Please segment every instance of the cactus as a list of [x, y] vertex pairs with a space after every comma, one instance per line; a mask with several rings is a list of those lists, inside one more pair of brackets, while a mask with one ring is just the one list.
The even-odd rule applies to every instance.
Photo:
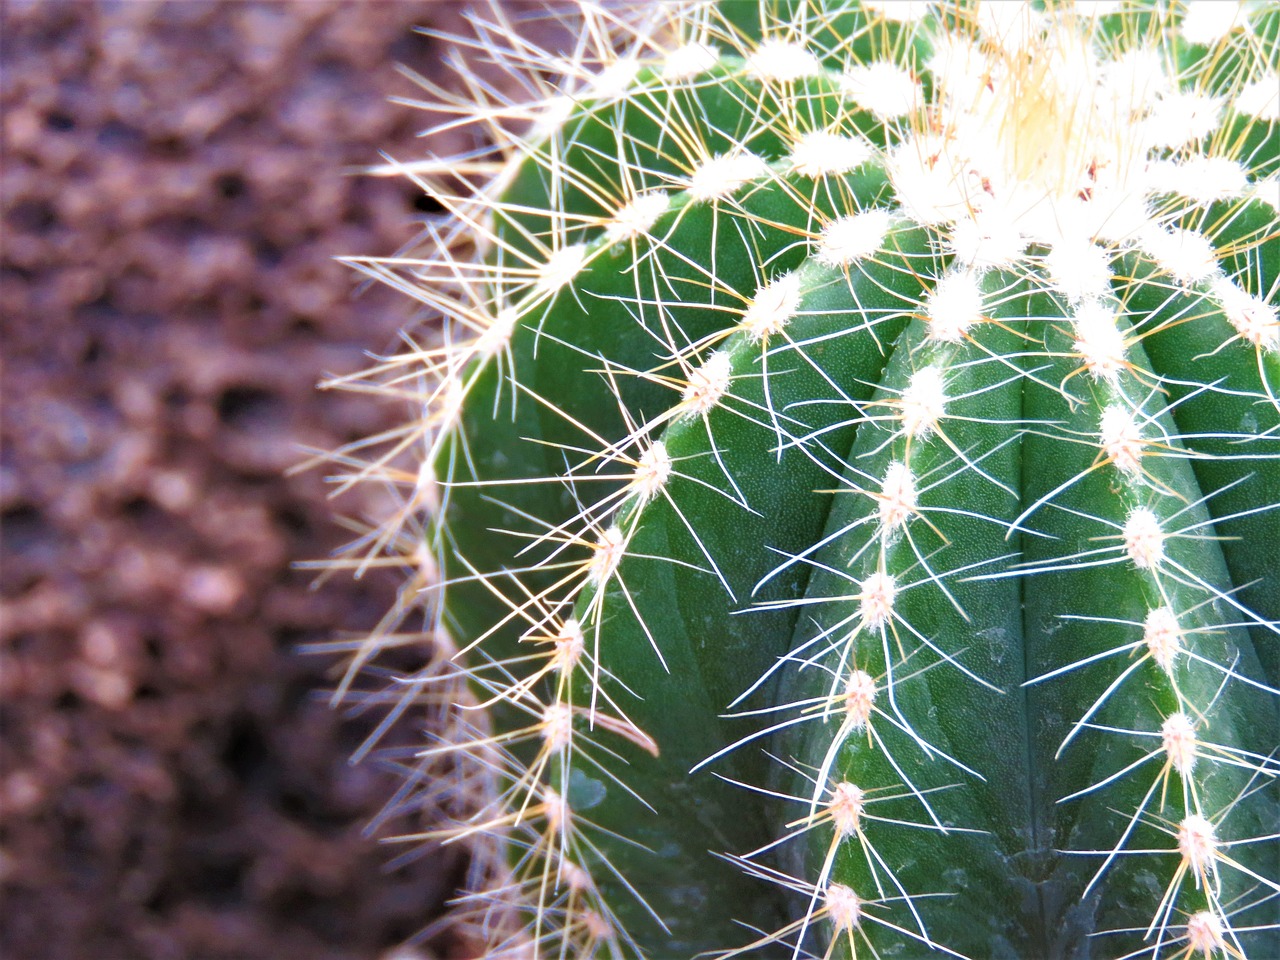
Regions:
[[422, 751], [421, 790], [463, 784], [478, 806], [423, 837], [488, 843], [497, 877], [459, 902], [494, 956], [687, 958], [697, 956], [1278, 957], [1280, 670], [1280, 5], [1219, 3], [936, 3], [835, 0], [727, 0], [624, 9], [581, 4], [581, 40], [571, 57], [551, 57], [500, 14], [476, 21], [476, 48], [530, 91], [518, 104], [471, 76], [466, 98], [428, 84], [431, 103], [497, 143], [462, 156], [386, 165], [436, 196], [448, 215], [427, 225], [429, 252], [355, 262], [442, 316], [443, 326], [355, 383], [412, 403], [410, 423], [346, 454], [355, 475], [403, 490], [402, 506], [356, 546], [412, 570], [402, 603], [357, 651], [352, 672], [405, 639], [398, 626], [417, 602], [445, 656], [393, 685], [396, 703], [452, 702], [451, 734]]

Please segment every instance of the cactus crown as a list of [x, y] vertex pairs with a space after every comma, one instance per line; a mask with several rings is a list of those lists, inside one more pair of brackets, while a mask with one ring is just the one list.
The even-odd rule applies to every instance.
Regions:
[[1106, 2], [1049, 4], [765, 0], [659, 5], [643, 20], [583, 3], [580, 43], [570, 58], [552, 59], [501, 18], [477, 21], [477, 46], [530, 89], [531, 101], [513, 104], [473, 77], [467, 100], [432, 87], [433, 104], [497, 140], [492, 150], [385, 167], [412, 177], [448, 208], [424, 255], [355, 262], [442, 316], [443, 330], [354, 382], [415, 404], [406, 428], [348, 452], [356, 474], [406, 491], [401, 510], [356, 547], [410, 568], [402, 602], [360, 649], [352, 670], [404, 639], [398, 624], [424, 597], [431, 632], [452, 654], [398, 683], [397, 703], [453, 701], [453, 737], [424, 753], [430, 799], [444, 782], [481, 785], [483, 807], [432, 838], [496, 837], [498, 883], [463, 902], [494, 956], [986, 956], [1239, 957], [1277, 953], [1277, 686], [1280, 681], [1280, 217], [1280, 9], [1275, 4]]

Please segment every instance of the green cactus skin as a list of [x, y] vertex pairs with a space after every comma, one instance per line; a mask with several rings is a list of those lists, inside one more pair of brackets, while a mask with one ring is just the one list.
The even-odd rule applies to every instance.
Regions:
[[[373, 545], [418, 564], [405, 601], [360, 649], [357, 665], [374, 658], [424, 584], [431, 629], [456, 644], [452, 666], [411, 677], [405, 699], [459, 697], [459, 735], [423, 755], [486, 790], [479, 808], [432, 839], [490, 838], [506, 852], [502, 875], [459, 907], [499, 957], [701, 957], [1280, 957], [1280, 713], [1280, 77], [1280, 4], [976, 4], [731, 0], [655, 6], [641, 25], [614, 8], [581, 7], [583, 41], [572, 59], [552, 61], [503, 20], [479, 23], [480, 47], [534, 90], [532, 105], [500, 103], [476, 80], [476, 104], [434, 90], [438, 103], [498, 137], [494, 153], [387, 167], [412, 176], [449, 208], [428, 255], [358, 263], [444, 315], [444, 338], [384, 363], [377, 388], [420, 403], [419, 416], [376, 458], [356, 447], [357, 474], [407, 488], [404, 507]], [[449, 193], [449, 174], [477, 184], [469, 196]]]

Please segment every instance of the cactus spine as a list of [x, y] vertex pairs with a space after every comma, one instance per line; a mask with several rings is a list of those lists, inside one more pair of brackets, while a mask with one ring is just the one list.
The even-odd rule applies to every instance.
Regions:
[[1120, 2], [1060, 4], [743, 0], [654, 6], [646, 20], [587, 4], [574, 56], [555, 61], [498, 18], [477, 23], [480, 48], [529, 86], [534, 101], [512, 105], [475, 80], [473, 103], [433, 88], [434, 101], [498, 140], [491, 152], [397, 165], [449, 208], [425, 256], [356, 262], [439, 313], [444, 329], [358, 381], [416, 405], [406, 429], [349, 451], [355, 474], [406, 491], [396, 517], [356, 546], [412, 567], [404, 602], [362, 646], [352, 670], [403, 638], [395, 629], [415, 601], [457, 655], [399, 683], [402, 699], [456, 700], [455, 737], [424, 752], [424, 763], [483, 790], [482, 807], [432, 838], [491, 837], [502, 847], [501, 881], [463, 901], [494, 956], [683, 958], [698, 955], [1235, 958], [1277, 956], [1280, 553], [1280, 7], [1274, 4]]

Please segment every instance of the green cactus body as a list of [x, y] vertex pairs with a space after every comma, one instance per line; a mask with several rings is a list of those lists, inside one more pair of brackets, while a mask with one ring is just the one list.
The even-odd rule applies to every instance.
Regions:
[[[416, 167], [478, 252], [368, 265], [447, 315], [445, 345], [392, 363], [392, 384], [430, 375], [425, 416], [394, 440], [426, 449], [408, 508], [442, 583], [430, 596], [434, 624], [455, 639], [472, 706], [484, 705], [487, 727], [431, 751], [489, 784], [483, 810], [434, 836], [500, 835], [508, 853], [499, 891], [467, 901], [495, 956], [688, 958], [700, 955], [1212, 958], [1280, 956], [1277, 782], [1280, 733], [1280, 216], [1280, 7], [1274, 4], [950, 4], [744, 1], [662, 6], [641, 29], [612, 11], [585, 7], [584, 45], [534, 111], [475, 107], [475, 119], [527, 116], [538, 122], [504, 136], [474, 196], [448, 196], [441, 161]], [[537, 61], [535, 49], [510, 36], [507, 63]]]

